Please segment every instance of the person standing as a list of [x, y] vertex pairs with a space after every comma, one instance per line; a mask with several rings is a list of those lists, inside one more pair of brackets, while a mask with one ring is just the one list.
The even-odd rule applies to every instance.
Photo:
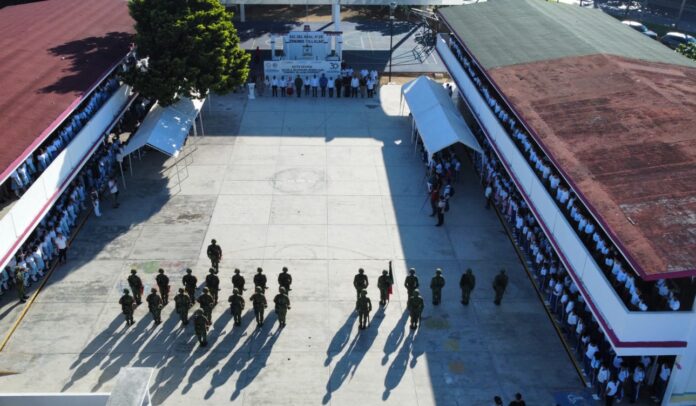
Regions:
[[174, 297], [175, 309], [176, 312], [179, 316], [183, 325], [185, 326], [188, 325], [188, 312], [192, 305], [190, 297], [186, 294], [184, 289], [180, 288], [177, 295]]
[[281, 272], [278, 277], [278, 282], [279, 286], [284, 288], [287, 295], [289, 296], [289, 292], [291, 289], [292, 280], [292, 276], [289, 274], [288, 269], [287, 267], [283, 267]]
[[304, 85], [305, 96], [309, 97], [310, 95], [310, 90], [311, 82], [309, 76], [306, 76], [304, 82], [303, 81]]
[[373, 98], [374, 96], [374, 89], [375, 83], [373, 79], [369, 78], [368, 78], [366, 83], [367, 91], [368, 98]]
[[271, 82], [272, 93], [272, 97], [278, 97], [278, 85], [279, 83], [276, 77], [274, 76], [273, 75]]
[[256, 288], [261, 287], [264, 292], [267, 288], [267, 279], [266, 275], [263, 274], [263, 270], [260, 266], [257, 269], [257, 274], [254, 276], [253, 281]]
[[120, 205], [118, 201], [119, 190], [117, 180], [113, 177], [111, 177], [108, 182], [108, 186], [113, 202], [112, 207], [117, 209]]
[[312, 97], [318, 97], [318, 93], [319, 79], [314, 75], [311, 80], [312, 92]]
[[136, 305], [141, 305], [141, 298], [143, 293], [144, 287], [141, 279], [137, 276], [137, 272], [135, 269], [131, 269], [131, 275], [127, 279], [128, 283], [133, 294], [133, 298], [135, 299]]
[[28, 298], [26, 294], [25, 285], [25, 275], [26, 271], [20, 267], [15, 267], [14, 281], [20, 303], [25, 303]]
[[182, 282], [191, 301], [191, 306], [193, 306], [193, 301], [195, 300], [196, 294], [195, 296], [197, 285], [197, 279], [192, 273], [192, 271], [189, 267], [186, 271], [186, 274], [182, 277]]
[[526, 406], [526, 402], [522, 399], [522, 395], [520, 393], [516, 393], [515, 395], [515, 399], [514, 400], [510, 402], [508, 406]]
[[245, 284], [245, 280], [243, 276], [241, 276], [240, 271], [239, 269], [235, 269], [234, 274], [232, 278], [232, 283], [234, 288], [238, 290], [240, 294], [247, 289], [244, 288]]
[[214, 300], [210, 293], [208, 287], [203, 288], [203, 292], [197, 300], [207, 319], [210, 324], [212, 320], [212, 310], [215, 304]]
[[410, 297], [412, 296], [415, 290], [419, 288], [419, 282], [418, 278], [415, 274], [416, 272], [415, 268], [410, 268], [409, 271], [409, 275], [406, 277], [404, 285], [407, 290], [407, 294], [409, 298]]
[[360, 94], [361, 98], [365, 98], [367, 94], [366, 87], [367, 89], [367, 79], [366, 77], [361, 75], [361, 76], [359, 79], [359, 84]]
[[508, 277], [506, 273], [505, 269], [502, 269], [498, 275], [494, 279], [493, 284], [493, 288], [495, 292], [495, 297], [494, 302], [496, 305], [500, 305], [502, 298], [507, 286], [508, 282]]
[[218, 302], [218, 294], [220, 289], [219, 287], [220, 281], [217, 275], [217, 272], [214, 268], [209, 269], [209, 273], [206, 277], [206, 286], [208, 289], [210, 294], [214, 301], [215, 306]]
[[444, 223], [444, 214], [446, 210], [447, 206], [447, 202], [445, 197], [443, 195], [439, 200], [437, 204], [437, 215], [438, 223], [435, 225], [438, 227], [443, 225]]
[[360, 82], [356, 75], [354, 75], [350, 81], [350, 91], [351, 89], [350, 97], [353, 98], [357, 98], [359, 89]]
[[280, 88], [281, 97], [285, 97], [286, 95], [286, 90], [287, 86], [286, 84], [286, 80], [284, 76], [281, 76], [278, 85]]
[[127, 326], [130, 326], [134, 324], [133, 313], [135, 305], [135, 302], [133, 298], [129, 293], [129, 289], [123, 289], [123, 296], [119, 300], [119, 304], [121, 305], [122, 311], [124, 315]]
[[97, 217], [101, 217], [101, 212], [100, 205], [99, 194], [97, 190], [93, 188], [91, 192], [90, 193], [90, 198], [93, 208], [94, 213]]
[[638, 364], [635, 368], [633, 373], [631, 377], [632, 386], [630, 403], [634, 403], [637, 401], [640, 394], [640, 389], [645, 378], [645, 374], [644, 369], [642, 364]]
[[606, 385], [605, 390], [605, 406], [612, 406], [617, 396], [619, 389], [619, 383], [614, 374], [611, 373]]
[[460, 280], [460, 287], [462, 294], [462, 298], [461, 303], [464, 305], [468, 305], [470, 298], [471, 292], [475, 286], [475, 277], [472, 272], [472, 271], [469, 267], [462, 276]]
[[364, 269], [360, 268], [354, 278], [353, 284], [356, 291], [356, 298], [360, 298], [360, 291], [367, 289], [369, 284], [367, 275], [364, 274]]
[[197, 338], [201, 347], [206, 347], [208, 343], [207, 340], [207, 333], [209, 328], [210, 322], [206, 317], [201, 309], [196, 311], [194, 318], [194, 327]]
[[365, 290], [361, 290], [356, 303], [356, 309], [358, 313], [359, 319], [359, 329], [366, 329], [369, 322], [370, 313], [372, 309], [371, 302]]
[[392, 282], [387, 270], [383, 270], [381, 275], [378, 279], [377, 283], [380, 294], [380, 303], [379, 301], [380, 306], [385, 306], [389, 298], [389, 290], [393, 282]]
[[433, 217], [437, 214], [438, 209], [439, 193], [439, 189], [434, 184], [430, 191], [430, 195], [429, 198], [432, 211], [430, 216]]
[[442, 274], [442, 270], [437, 267], [435, 276], [431, 280], [430, 289], [431, 287], [432, 295], [433, 305], [439, 305], [441, 302], [441, 296], [442, 290], [445, 285], [445, 280]]
[[153, 317], [154, 324], [157, 325], [161, 323], [161, 310], [163, 305], [162, 300], [155, 288], [151, 288], [151, 293], [147, 296], [146, 300], [148, 304], [148, 308]]
[[156, 277], [156, 283], [158, 287], [161, 294], [162, 302], [165, 307], [168, 302], [169, 294], [170, 290], [169, 279], [164, 270], [160, 268]]
[[407, 302], [407, 307], [409, 312], [410, 318], [410, 328], [415, 329], [417, 328], [421, 318], [422, 312], [424, 308], [424, 302], [420, 294], [418, 289], [414, 289]]
[[286, 318], [287, 312], [290, 308], [290, 299], [286, 293], [286, 289], [282, 285], [279, 289], [279, 293], [274, 297], [275, 311], [277, 315], [280, 327], [282, 328], [286, 326]]
[[219, 270], [219, 264], [222, 258], [222, 252], [221, 248], [217, 243], [215, 239], [211, 239], [211, 244], [207, 248], [207, 255], [211, 262], [211, 266], [217, 270]]
[[338, 76], [337, 76], [334, 82], [335, 86], [336, 93], [336, 97], [339, 98], [341, 97], [342, 83], [342, 79], [340, 75]]
[[58, 232], [55, 241], [56, 246], [58, 250], [58, 263], [67, 263], [67, 255], [68, 241], [66, 237], [60, 232]]
[[261, 286], [256, 286], [254, 294], [250, 297], [253, 307], [257, 324], [257, 328], [258, 327], [262, 326], [264, 321], [264, 312], [267, 307], [267, 302], [264, 293], [264, 288]]
[[300, 98], [301, 97], [303, 84], [304, 83], [306, 89], [307, 87], [308, 89], [308, 84], [305, 82], [303, 82], [302, 78], [298, 75], [296, 75], [296, 77], [294, 81], [296, 93], [298, 98]]
[[241, 326], [241, 314], [245, 306], [245, 302], [243, 298], [240, 293], [239, 289], [235, 288], [233, 290], [233, 294], [227, 299], [230, 304], [230, 310], [233, 317], [235, 326]]
[[321, 89], [321, 97], [326, 97], [326, 89], [328, 84], [328, 80], [324, 74], [322, 73], [321, 77], [319, 79], [319, 85]]
[[327, 82], [328, 92], [329, 98], [333, 98], [333, 95], [335, 86], [335, 82], [333, 78], [331, 77], [329, 77]]

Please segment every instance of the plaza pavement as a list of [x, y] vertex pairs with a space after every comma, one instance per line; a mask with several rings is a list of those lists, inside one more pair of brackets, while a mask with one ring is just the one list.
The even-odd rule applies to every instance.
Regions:
[[[180, 186], [164, 157], [152, 151], [133, 161], [133, 175], [128, 175], [120, 209], [105, 208], [102, 218], [90, 217], [69, 250], [69, 263], [57, 269], [0, 355], [0, 370], [17, 372], [0, 380], [4, 392], [109, 392], [122, 366], [155, 367], [151, 390], [156, 405], [236, 404], [241, 405], [488, 405], [496, 393], [508, 400], [520, 390], [530, 405], [550, 405], [558, 392], [581, 390], [580, 381], [494, 212], [485, 210], [480, 186], [467, 163], [442, 228], [436, 228], [425, 206], [423, 166], [409, 141], [409, 118], [400, 115], [398, 86], [383, 87], [380, 100], [289, 98], [246, 100], [241, 95], [215, 96], [203, 109], [206, 136], [196, 140], [196, 149]], [[213, 237], [223, 247], [221, 303], [214, 310], [208, 349], [197, 346], [192, 327], [181, 329], [171, 303], [163, 310], [163, 323], [155, 328], [144, 304], [135, 311], [136, 324], [126, 330], [117, 302], [131, 266], [138, 269], [149, 290], [159, 267], [166, 269], [176, 290], [186, 267], [191, 267], [201, 283], [209, 266], [204, 249]], [[294, 280], [287, 327], [280, 332], [272, 311], [263, 329], [255, 330], [249, 302], [241, 328], [233, 328], [227, 305], [233, 268], [241, 268], [249, 286], [256, 266], [262, 266], [270, 280], [269, 301], [276, 292], [276, 278], [282, 266], [288, 266]], [[408, 329], [403, 281], [407, 267], [417, 268], [426, 302], [422, 326], [415, 334]], [[353, 311], [355, 294], [351, 281], [359, 266], [370, 276], [369, 292], [374, 308], [370, 329], [359, 332]], [[396, 282], [391, 302], [383, 311], [378, 306], [377, 276], [393, 259]], [[459, 303], [458, 280], [467, 266], [473, 269], [478, 281], [468, 308]], [[441, 307], [430, 305], [429, 281], [436, 267], [442, 267], [447, 281]], [[511, 279], [501, 307], [493, 305], [492, 279], [503, 266]]]

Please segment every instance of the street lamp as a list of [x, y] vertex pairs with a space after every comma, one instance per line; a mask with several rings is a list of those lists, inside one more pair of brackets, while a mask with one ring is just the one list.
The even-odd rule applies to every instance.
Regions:
[[394, 1], [392, 1], [389, 6], [390, 8], [390, 13], [389, 17], [390, 23], [390, 44], [389, 67], [389, 84], [392, 80], [392, 65], [393, 43], [393, 28], [394, 16], [394, 12], [398, 4]]

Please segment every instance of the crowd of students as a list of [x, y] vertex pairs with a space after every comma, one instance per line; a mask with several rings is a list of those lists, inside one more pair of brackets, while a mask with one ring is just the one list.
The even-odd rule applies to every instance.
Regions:
[[[637, 311], [660, 310], [690, 310], [694, 299], [695, 287], [690, 279], [675, 281], [660, 280], [656, 282], [649, 282], [637, 277], [599, 226], [535, 141], [517, 121], [512, 112], [508, 110], [495, 90], [486, 84], [479, 69], [462, 51], [451, 35], [448, 42], [450, 48], [499, 120], [502, 126], [508, 130], [517, 146], [557, 204], [575, 230], [578, 236], [628, 308]], [[537, 267], [544, 270], [546, 277], [550, 278], [549, 269], [557, 269], [558, 260], [547, 242], [540, 241], [535, 234], [542, 234], [531, 213], [519, 196], [509, 198], [509, 192], [504, 191], [500, 180], [490, 179], [489, 187], [502, 192], [503, 210], [509, 218], [514, 218], [515, 229], [524, 234], [529, 234], [530, 240], [529, 244], [534, 250], [534, 260]]]
[[337, 77], [321, 74], [318, 78], [316, 74], [311, 76], [307, 75], [296, 75], [293, 79], [292, 75], [272, 76], [265, 76], [264, 81], [257, 81], [257, 91], [261, 97], [270, 88], [272, 97], [290, 97], [294, 95], [300, 99], [304, 90], [304, 97], [326, 97], [333, 98], [335, 93], [336, 98], [344, 97], [349, 98], [373, 98], [379, 85], [379, 77], [376, 70], [369, 71], [365, 68], [356, 73], [352, 68], [344, 68]]
[[[66, 261], [69, 242], [80, 222], [80, 218], [92, 210], [97, 217], [101, 215], [101, 201], [104, 195], [109, 195], [113, 203], [117, 207], [118, 187], [115, 172], [118, 154], [122, 154], [123, 145], [117, 134], [134, 131], [147, 113], [147, 107], [150, 102], [142, 98], [138, 98], [115, 126], [115, 134], [105, 134], [103, 142], [85, 164], [79, 173], [57, 200], [55, 204], [43, 218], [29, 237], [14, 254], [6, 266], [0, 272], [0, 296], [9, 290], [18, 288], [17, 284], [21, 283], [26, 288], [37, 282], [54, 263]], [[20, 268], [23, 272], [17, 272]], [[25, 298], [20, 297], [21, 302]]]

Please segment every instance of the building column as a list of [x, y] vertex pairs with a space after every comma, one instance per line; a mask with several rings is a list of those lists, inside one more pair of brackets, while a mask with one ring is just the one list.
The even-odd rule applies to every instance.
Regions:
[[343, 41], [342, 39], [342, 35], [337, 35], [336, 38], [336, 55], [338, 56], [339, 60], [342, 60], [342, 45]]
[[271, 34], [271, 38], [270, 42], [271, 46], [271, 60], [274, 61], [276, 60], [276, 36], [273, 34]]
[[240, 18], [240, 22], [245, 22], [245, 6], [244, 4], [240, 4], [239, 7]]
[[340, 25], [340, 19], [341, 21], [340, 12], [340, 1], [338, 0], [333, 0], [332, 5], [332, 18], [334, 27], [334, 31], [339, 31], [341, 30]]

